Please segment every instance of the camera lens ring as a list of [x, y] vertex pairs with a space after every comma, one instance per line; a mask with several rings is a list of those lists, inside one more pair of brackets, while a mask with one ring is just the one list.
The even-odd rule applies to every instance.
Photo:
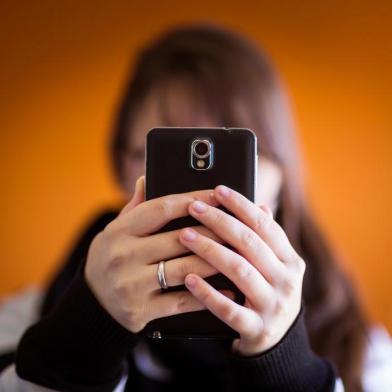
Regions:
[[[201, 159], [205, 158], [209, 156], [211, 151], [211, 144], [209, 140], [205, 139], [197, 139], [192, 142], [192, 152], [196, 157]], [[206, 153], [202, 154], [199, 154], [196, 149], [198, 145], [199, 145], [202, 144], [206, 145], [207, 149]]]

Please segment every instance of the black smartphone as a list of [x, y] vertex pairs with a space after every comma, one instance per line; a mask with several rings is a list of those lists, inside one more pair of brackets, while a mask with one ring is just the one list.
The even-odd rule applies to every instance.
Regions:
[[[170, 194], [181, 193], [205, 189], [212, 189], [219, 184], [223, 184], [239, 192], [253, 202], [255, 197], [257, 172], [257, 137], [251, 129], [233, 128], [168, 127], [152, 128], [146, 135], [146, 164], [145, 194], [147, 200]], [[200, 310], [151, 320], [143, 330], [143, 335], [150, 338], [159, 339], [231, 339], [239, 337], [238, 333], [208, 310]], [[228, 289], [234, 292], [236, 302], [242, 305], [245, 300], [243, 293], [222, 272], [204, 279], [217, 289]], [[189, 226], [197, 226], [202, 224], [191, 216], [187, 216], [172, 220], [157, 232], [165, 232]], [[161, 289], [163, 293], [171, 291], [188, 290], [184, 284]], [[234, 215], [222, 206], [217, 207], [232, 215]]]

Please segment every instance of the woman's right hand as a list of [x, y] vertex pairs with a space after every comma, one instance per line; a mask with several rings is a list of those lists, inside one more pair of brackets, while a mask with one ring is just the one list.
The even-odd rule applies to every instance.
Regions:
[[[100, 303], [114, 319], [134, 334], [141, 331], [150, 320], [181, 313], [207, 309], [188, 290], [162, 293], [157, 277], [157, 268], [159, 261], [165, 260], [165, 276], [168, 287], [184, 284], [185, 278], [191, 272], [203, 277], [208, 277], [219, 272], [203, 259], [196, 255], [180, 256], [190, 252], [179, 241], [179, 229], [151, 235], [173, 219], [188, 215], [188, 204], [195, 200], [202, 200], [216, 207], [216, 201], [210, 197], [211, 189], [186, 193], [169, 195], [146, 201], [144, 194], [144, 175], [137, 180], [133, 197], [114, 220], [107, 225], [93, 240], [89, 249], [84, 273], [88, 285]], [[216, 241], [223, 241], [204, 226], [197, 226], [193, 228]], [[225, 295], [233, 299], [233, 293], [227, 290], [220, 290]]]

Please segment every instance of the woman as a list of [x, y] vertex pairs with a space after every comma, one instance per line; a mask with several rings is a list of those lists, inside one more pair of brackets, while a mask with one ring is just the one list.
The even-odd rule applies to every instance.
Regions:
[[[210, 388], [223, 391], [256, 390], [323, 391], [343, 390], [360, 391], [371, 385], [364, 375], [369, 342], [369, 330], [356, 294], [310, 214], [303, 192], [299, 158], [295, 145], [295, 134], [284, 92], [277, 75], [266, 57], [252, 43], [233, 33], [213, 26], [197, 25], [172, 30], [145, 48], [140, 55], [122, 99], [113, 134], [112, 154], [116, 176], [125, 195], [133, 198], [119, 211], [105, 211], [87, 228], [46, 292], [41, 310], [41, 319], [25, 331], [18, 345], [14, 364], [4, 371], [0, 380], [27, 390], [46, 388], [71, 391], [99, 391], [124, 390], [156, 391]], [[228, 188], [223, 187], [144, 201], [144, 139], [148, 130], [158, 125], [173, 126], [226, 126], [251, 128], [258, 135], [259, 147], [258, 191], [255, 205]], [[239, 333], [241, 337], [231, 342], [152, 341], [139, 337], [143, 328], [153, 318], [208, 308]], [[234, 303], [229, 292], [217, 292], [202, 279], [221, 271], [243, 289], [247, 302], [241, 307]], [[199, 220], [201, 226], [160, 234], [151, 234], [168, 221], [188, 214]], [[185, 283], [189, 291], [162, 294], [157, 279], [157, 264], [165, 259], [165, 274], [169, 287]], [[241, 255], [227, 252], [220, 244], [221, 238], [235, 246]], [[235, 215], [218, 214], [218, 204], [228, 207]], [[196, 254], [180, 258], [191, 249]]]

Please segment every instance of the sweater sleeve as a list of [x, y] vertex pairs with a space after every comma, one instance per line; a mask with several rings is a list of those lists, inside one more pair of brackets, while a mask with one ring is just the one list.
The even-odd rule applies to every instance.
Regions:
[[29, 328], [24, 334], [18, 345], [16, 357], [16, 373], [20, 378], [52, 389], [93, 392], [98, 391], [113, 391], [121, 379], [122, 375], [126, 373], [126, 363], [125, 359], [127, 352], [135, 346], [140, 336], [129, 331], [110, 316], [97, 300], [85, 281], [83, 263], [56, 306], [51, 313]]
[[308, 392], [334, 391], [337, 376], [333, 365], [327, 360], [316, 355], [311, 349], [308, 338], [304, 318], [303, 306], [297, 317], [283, 338], [273, 347], [267, 351], [253, 356], [242, 356], [237, 353], [229, 352], [227, 354], [230, 369], [238, 386], [237, 389], [243, 391], [267, 391]]

